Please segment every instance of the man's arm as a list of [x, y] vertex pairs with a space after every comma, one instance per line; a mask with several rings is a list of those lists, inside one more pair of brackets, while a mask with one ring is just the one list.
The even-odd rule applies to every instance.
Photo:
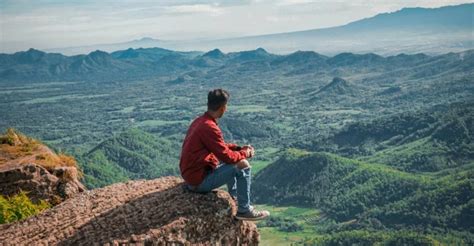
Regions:
[[229, 147], [228, 148], [234, 151], [239, 151], [243, 148], [242, 147], [237, 145], [238, 144], [232, 143], [227, 143], [225, 144]]
[[210, 125], [206, 125], [199, 131], [202, 142], [210, 152], [211, 152], [220, 160], [224, 162], [229, 164], [233, 164], [239, 162], [239, 161], [248, 157], [247, 154], [248, 152], [245, 150], [235, 151], [230, 148], [228, 144], [226, 144], [223, 138], [221, 130], [217, 127]]

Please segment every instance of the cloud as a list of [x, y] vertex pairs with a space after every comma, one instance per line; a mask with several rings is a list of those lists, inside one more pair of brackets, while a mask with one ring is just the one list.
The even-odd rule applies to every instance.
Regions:
[[276, 5], [279, 6], [283, 6], [298, 5], [312, 3], [314, 3], [318, 1], [310, 0], [278, 0], [280, 1], [276, 1]]
[[341, 25], [359, 19], [373, 16], [379, 13], [396, 11], [404, 7], [435, 7], [471, 2], [467, 0], [401, 0], [397, 1], [379, 0], [201, 0], [194, 1], [188, 0], [40, 0], [0, 0], [0, 52], [20, 47], [49, 48], [104, 43], [122, 42], [146, 36], [161, 39], [221, 38], [295, 31]]
[[164, 7], [164, 14], [187, 14], [204, 13], [208, 13], [214, 16], [222, 14], [222, 9], [216, 4], [196, 4], [192, 5], [182, 5], [168, 6]]
[[279, 22], [280, 20], [280, 18], [276, 16], [268, 16], [264, 18], [266, 19], [265, 20], [269, 21], [270, 22]]

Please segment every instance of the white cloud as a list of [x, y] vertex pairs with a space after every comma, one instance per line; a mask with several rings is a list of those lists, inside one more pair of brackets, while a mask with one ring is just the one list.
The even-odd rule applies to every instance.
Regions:
[[204, 13], [208, 13], [215, 16], [216, 15], [221, 15], [223, 11], [219, 8], [217, 4], [196, 4], [194, 5], [182, 5], [170, 6], [164, 7], [164, 12], [167, 14], [187, 14]]
[[280, 20], [280, 18], [276, 16], [268, 16], [264, 18], [266, 19], [265, 20], [269, 21], [270, 22], [279, 22]]
[[49, 48], [104, 43], [121, 42], [140, 38], [144, 36], [162, 39], [218, 38], [275, 33], [327, 27], [345, 24], [352, 21], [372, 16], [382, 12], [392, 12], [405, 7], [437, 7], [468, 2], [468, 0], [402, 0], [397, 1], [379, 0], [240, 0], [235, 1], [223, 0], [201, 0], [197, 1], [185, 0], [104, 0], [100, 1], [86, 0], [66, 0], [62, 2], [58, 0], [0, 0], [0, 53], [14, 49], [39, 48]]
[[276, 1], [276, 5], [279, 6], [299, 5], [304, 4], [313, 3], [317, 2], [313, 0], [278, 0], [280, 1]]

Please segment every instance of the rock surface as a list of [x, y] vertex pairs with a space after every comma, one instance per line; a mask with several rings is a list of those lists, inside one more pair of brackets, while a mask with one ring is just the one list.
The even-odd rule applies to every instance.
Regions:
[[28, 192], [28, 196], [32, 201], [36, 202], [41, 199], [47, 200], [52, 203], [56, 204], [64, 200], [73, 196], [78, 193], [86, 190], [83, 184], [79, 182], [78, 178], [77, 169], [74, 167], [58, 167], [50, 171], [43, 167], [33, 164], [23, 164], [19, 165], [10, 165], [0, 166], [0, 195], [9, 196], [19, 193], [20, 190]]
[[259, 241], [259, 235], [255, 225], [251, 222], [237, 221], [231, 216], [236, 214], [236, 207], [235, 203], [226, 191], [218, 190], [205, 194], [201, 194], [186, 192], [182, 189], [182, 179], [175, 177], [165, 177], [161, 179], [132, 181], [125, 183], [121, 183], [90, 191], [86, 191], [67, 200], [57, 206], [27, 220], [0, 226], [0, 244], [11, 245], [90, 245], [101, 244], [116, 245], [120, 244], [151, 245], [195, 245], [257, 245]]

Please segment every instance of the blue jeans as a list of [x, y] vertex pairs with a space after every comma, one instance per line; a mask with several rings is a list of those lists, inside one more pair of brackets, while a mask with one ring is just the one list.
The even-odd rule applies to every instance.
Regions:
[[227, 185], [228, 190], [231, 196], [237, 197], [238, 205], [238, 213], [244, 213], [250, 210], [250, 196], [251, 174], [250, 168], [239, 169], [236, 165], [228, 164], [221, 164], [214, 170], [209, 172], [206, 176], [202, 183], [197, 186], [195, 192], [204, 193], [210, 192], [210, 191], [223, 185]]

